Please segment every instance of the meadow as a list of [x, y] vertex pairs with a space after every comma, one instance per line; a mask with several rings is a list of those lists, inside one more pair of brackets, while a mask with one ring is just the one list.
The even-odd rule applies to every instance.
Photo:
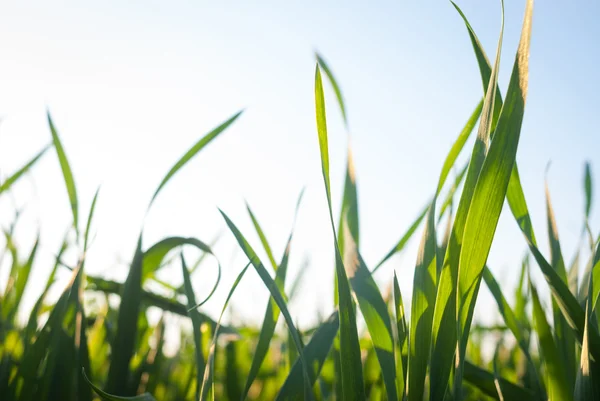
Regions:
[[[585, 199], [580, 244], [574, 255], [563, 255], [549, 190], [545, 188], [549, 257], [539, 247], [522, 186], [516, 161], [528, 87], [533, 0], [527, 1], [521, 35], [507, 89], [503, 94], [498, 86], [503, 24], [492, 64], [466, 17], [456, 5], [471, 41], [483, 88], [483, 97], [466, 122], [444, 160], [427, 160], [442, 167], [427, 207], [402, 234], [394, 247], [373, 266], [367, 266], [360, 253], [358, 197], [352, 151], [349, 147], [340, 216], [333, 216], [326, 107], [340, 113], [347, 127], [346, 109], [341, 87], [324, 58], [317, 54], [314, 84], [315, 144], [320, 150], [324, 190], [323, 202], [327, 202], [335, 257], [334, 312], [312, 328], [300, 330], [286, 305], [295, 297], [300, 277], [288, 278], [288, 260], [295, 239], [293, 225], [280, 261], [250, 207], [247, 212], [260, 242], [252, 245], [225, 212], [220, 210], [224, 223], [248, 261], [232, 283], [221, 279], [221, 266], [209, 243], [193, 237], [167, 237], [149, 246], [143, 239], [143, 227], [132, 255], [126, 281], [120, 282], [87, 274], [85, 267], [98, 191], [89, 207], [80, 206], [74, 176], [57, 127], [48, 113], [51, 143], [32, 157], [30, 161], [0, 182], [0, 197], [7, 197], [26, 174], [33, 174], [41, 157], [58, 157], [72, 213], [72, 225], [56, 255], [49, 278], [31, 310], [23, 311], [22, 302], [29, 282], [35, 279], [37, 241], [25, 247], [12, 240], [20, 219], [17, 211], [12, 222], [3, 225], [4, 247], [0, 254], [0, 268], [9, 268], [7, 282], [0, 287], [0, 401], [64, 400], [391, 400], [600, 400], [597, 360], [600, 356], [599, 310], [597, 303], [600, 292], [600, 236], [588, 225], [593, 202], [591, 166], [584, 165], [583, 188]], [[505, 203], [519, 228], [527, 251], [516, 288], [502, 289], [486, 264], [500, 215]], [[238, 286], [250, 269], [256, 271], [270, 296], [259, 327], [220, 323]], [[403, 250], [413, 236], [420, 241], [414, 272], [412, 294], [402, 294], [396, 274], [383, 287], [376, 284], [372, 274]], [[240, 111], [199, 139], [164, 175], [149, 202], [148, 209], [180, 170], [202, 153], [242, 115]], [[492, 295], [503, 323], [492, 327], [474, 323], [475, 306], [482, 283]], [[209, 294], [196, 295], [191, 284], [203, 274], [199, 267], [208, 259], [217, 260], [219, 275]], [[166, 319], [173, 314], [192, 323], [178, 327], [181, 346], [175, 354], [164, 353]], [[210, 316], [202, 310], [219, 285], [230, 290], [220, 316]], [[183, 282], [165, 282], [157, 273], [173, 265], [182, 272]], [[53, 301], [49, 295], [57, 286], [57, 273], [68, 270], [70, 279]], [[197, 249], [201, 255], [197, 260], [185, 260], [183, 247]], [[160, 309], [162, 316], [156, 325], [149, 322], [148, 309]], [[462, 151], [471, 153], [466, 166], [455, 165]], [[63, 254], [76, 252], [78, 263], [66, 264]], [[330, 85], [336, 97], [326, 102], [323, 89]], [[551, 304], [546, 308], [538, 293], [550, 292]], [[485, 343], [494, 345], [493, 356], [483, 352]], [[268, 259], [261, 260], [254, 249], [262, 248]], [[475, 132], [473, 149], [463, 149]], [[116, 306], [107, 300], [111, 296], [121, 299]], [[532, 280], [533, 271], [540, 273], [543, 280]]]

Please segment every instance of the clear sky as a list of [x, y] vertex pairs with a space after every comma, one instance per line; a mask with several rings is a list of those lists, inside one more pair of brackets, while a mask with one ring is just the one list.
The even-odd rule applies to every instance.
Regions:
[[[449, 1], [393, 2], [230, 2], [227, 7], [208, 2], [114, 1], [51, 4], [40, 2], [2, 2], [0, 8], [0, 173], [4, 178], [51, 140], [44, 113], [50, 109], [74, 170], [82, 213], [85, 217], [95, 189], [102, 184], [94, 227], [96, 236], [88, 257], [88, 273], [124, 279], [151, 193], [172, 164], [203, 134], [242, 108], [246, 110], [237, 123], [197, 157], [164, 189], [146, 220], [145, 247], [168, 235], [195, 236], [208, 242], [225, 227], [216, 207], [224, 209], [259, 250], [260, 246], [244, 207], [244, 199], [251, 204], [279, 259], [291, 225], [296, 196], [306, 186], [290, 263], [292, 278], [307, 257], [310, 263], [299, 300], [292, 304], [292, 314], [304, 325], [332, 309], [333, 252], [320, 167], [314, 112], [314, 49], [325, 57], [339, 80], [347, 103], [359, 189], [362, 253], [368, 265], [373, 266], [403, 233], [433, 193], [445, 154], [482, 95], [480, 77], [465, 27]], [[600, 1], [576, 0], [567, 4], [552, 0], [535, 2], [529, 92], [518, 157], [522, 181], [540, 243], [547, 249], [543, 187], [546, 164], [552, 162], [548, 175], [566, 260], [570, 261], [581, 230], [583, 207], [583, 161], [590, 160], [597, 178], [600, 174], [600, 142], [596, 120], [600, 106], [597, 67], [600, 63]], [[31, 175], [13, 191], [17, 204], [28, 206], [16, 236], [24, 249], [29, 249], [39, 223], [42, 241], [28, 304], [46, 280], [52, 258], [72, 217], [54, 151], [46, 155]], [[513, 286], [526, 245], [506, 207], [488, 262], [505, 288]], [[346, 137], [332, 91], [327, 92], [334, 213], [339, 209], [345, 159]], [[459, 1], [489, 54], [494, 54], [500, 24], [499, 1]], [[232, 304], [238, 318], [257, 322], [263, 315], [267, 293], [255, 273], [248, 274]], [[227, 231], [215, 249], [224, 266], [223, 285], [205, 308], [211, 313], [219, 311], [231, 281], [246, 262]], [[507, 1], [500, 87], [506, 89], [519, 35], [524, 5], [522, 1]], [[401, 257], [393, 259], [375, 276], [384, 289], [396, 269], [406, 301], [410, 298], [418, 238]], [[198, 298], [202, 298], [214, 278], [214, 266], [208, 265], [193, 278]], [[488, 318], [496, 313], [484, 289], [477, 313]], [[6, 198], [0, 202], [1, 226], [8, 226], [13, 206]], [[591, 226], [598, 231], [600, 214], [597, 201]], [[178, 268], [164, 275], [177, 284], [181, 280]], [[0, 286], [4, 287], [7, 266], [0, 273]]]

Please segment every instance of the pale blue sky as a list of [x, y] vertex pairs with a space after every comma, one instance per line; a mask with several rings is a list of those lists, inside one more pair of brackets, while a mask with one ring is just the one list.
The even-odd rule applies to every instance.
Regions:
[[[244, 209], [244, 198], [250, 202], [279, 258], [291, 224], [295, 199], [303, 186], [307, 187], [292, 251], [292, 278], [306, 256], [311, 261], [300, 301], [292, 305], [292, 313], [305, 325], [312, 321], [316, 311], [331, 311], [333, 258], [319, 158], [314, 113], [314, 49], [322, 53], [337, 76], [346, 99], [358, 178], [362, 251], [368, 264], [375, 264], [406, 229], [434, 191], [443, 158], [483, 92], [467, 32], [455, 9], [446, 1], [400, 2], [276, 2], [232, 3], [227, 7], [207, 2], [107, 1], [100, 3], [2, 3], [0, 11], [0, 172], [5, 177], [51, 140], [45, 121], [45, 107], [51, 110], [73, 168], [78, 187], [82, 214], [86, 214], [96, 186], [102, 184], [95, 225], [96, 238], [87, 265], [90, 272], [123, 279], [147, 204], [158, 182], [178, 157], [203, 134], [240, 109], [247, 109], [242, 118], [175, 178], [156, 201], [146, 223], [145, 246], [167, 235], [191, 235], [207, 241], [224, 228], [216, 206], [225, 210], [259, 249], [259, 243]], [[548, 176], [566, 258], [569, 262], [581, 228], [583, 208], [582, 180], [583, 160], [591, 160], [595, 172], [600, 168], [600, 143], [596, 122], [600, 81], [595, 72], [600, 61], [600, 2], [577, 0], [566, 5], [555, 1], [537, 1], [534, 12], [529, 95], [518, 155], [522, 180], [538, 237], [546, 237], [543, 185], [545, 164], [553, 162]], [[57, 159], [51, 152], [35, 169], [32, 175], [15, 190], [16, 202], [29, 204], [17, 237], [27, 248], [35, 232], [32, 223], [41, 222], [42, 248], [30, 294], [37, 293], [48, 273], [49, 263], [71, 218]], [[508, 213], [503, 214], [489, 261], [494, 272], [507, 287], [513, 283], [526, 244]], [[500, 22], [498, 1], [459, 1], [490, 55], [495, 49]], [[327, 93], [334, 206], [340, 203], [346, 138], [332, 92]], [[509, 1], [506, 5], [506, 26], [500, 84], [505, 91], [520, 31], [524, 1]], [[262, 318], [267, 293], [255, 273], [246, 278], [232, 306], [247, 321]], [[228, 232], [215, 249], [225, 268], [222, 287], [206, 308], [213, 313], [220, 309], [228, 286], [245, 262]], [[417, 239], [402, 257], [391, 260], [376, 276], [384, 288], [396, 268], [406, 300], [410, 299]], [[198, 273], [194, 280], [199, 299], [210, 286]], [[10, 202], [1, 201], [1, 225], [9, 224]], [[598, 231], [600, 212], [595, 209], [591, 227]], [[479, 310], [490, 307], [489, 296], [482, 294]], [[180, 280], [178, 270], [172, 271], [173, 282]], [[0, 286], [7, 271], [0, 271]]]

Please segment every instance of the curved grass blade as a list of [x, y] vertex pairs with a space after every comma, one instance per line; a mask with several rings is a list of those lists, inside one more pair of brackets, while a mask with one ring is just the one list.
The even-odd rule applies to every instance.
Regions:
[[534, 322], [540, 345], [541, 352], [545, 367], [547, 376], [548, 396], [550, 400], [562, 400], [567, 401], [572, 399], [571, 392], [569, 389], [566, 377], [565, 366], [554, 340], [551, 329], [548, 323], [542, 306], [541, 305], [535, 286], [530, 282], [530, 288], [533, 304], [533, 314]]
[[212, 388], [214, 385], [213, 381], [214, 361], [214, 356], [216, 348], [216, 343], [219, 333], [220, 324], [225, 311], [234, 292], [251, 263], [248, 263], [239, 274], [233, 284], [229, 292], [220, 314], [217, 324], [214, 330], [213, 338], [210, 345], [207, 361], [207, 367], [204, 371], [204, 376], [202, 382], [199, 401], [204, 401], [210, 395], [210, 399], [214, 400], [214, 391]]
[[29, 171], [46, 152], [50, 147], [50, 145], [47, 145], [35, 156], [27, 163], [17, 171], [0, 184], [0, 194], [1, 194], [11, 188], [11, 186], [19, 180], [23, 175]]
[[47, 116], [48, 122], [52, 136], [54, 146], [56, 150], [59, 162], [63, 175], [70, 203], [73, 216], [73, 226], [78, 234], [78, 204], [77, 193], [72, 171], [66, 156], [65, 152], [54, 125], [49, 112], [47, 112]]
[[341, 380], [344, 399], [349, 401], [356, 400], [365, 400], [365, 395], [360, 346], [358, 338], [355, 313], [351, 295], [350, 287], [343, 263], [342, 256], [339, 249], [332, 212], [329, 167], [328, 139], [324, 96], [321, 75], [319, 66], [317, 63], [315, 75], [315, 101], [317, 126], [321, 158], [322, 170], [328, 205], [330, 221], [333, 233], [336, 263], [337, 292], [339, 303], [340, 325], [340, 342]]
[[[494, 374], [488, 371], [478, 367], [467, 361], [465, 361], [464, 370], [464, 379], [488, 396], [494, 399], [499, 400], [498, 394], [496, 388]], [[499, 383], [502, 389], [504, 397], [508, 400], [513, 400], [526, 401], [535, 399], [533, 393], [528, 389], [522, 387], [507, 380], [499, 379]]]
[[82, 375], [91, 388], [99, 395], [104, 399], [108, 401], [156, 401], [154, 397], [147, 393], [141, 395], [130, 397], [123, 397], [112, 395], [102, 390], [93, 384], [88, 378], [86, 374], [84, 369], [82, 369]]
[[[310, 381], [310, 386], [314, 385], [332, 345], [339, 328], [339, 316], [337, 310], [324, 322], [319, 326], [306, 346], [302, 349], [302, 356], [307, 362], [310, 367], [309, 373]], [[290, 400], [303, 400], [303, 370], [301, 361], [298, 358], [293, 365], [288, 376], [279, 391], [276, 398], [277, 401]]]
[[[507, 93], [507, 98], [500, 114], [492, 142], [481, 169], [477, 182], [467, 217], [463, 237], [463, 245], [460, 252], [457, 300], [459, 332], [460, 337], [457, 382], [460, 383], [467, 340], [482, 272], [488, 256], [508, 187], [509, 182], [515, 162], [527, 94], [529, 49], [530, 43], [533, 0], [527, 2], [521, 37]], [[493, 68], [487, 95], [493, 99], [496, 86], [497, 65]], [[457, 383], [456, 391], [460, 390]]]
[[158, 194], [170, 179], [188, 162], [199, 152], [214, 139], [225, 130], [242, 114], [243, 110], [237, 113], [207, 134], [192, 146], [175, 164], [169, 171], [162, 180], [156, 190], [148, 206], [149, 209]]
[[142, 283], [151, 276], [158, 270], [167, 254], [172, 250], [183, 245], [192, 245], [205, 253], [213, 256], [217, 262], [217, 278], [209, 294], [195, 307], [198, 307], [207, 302], [213, 295], [220, 282], [221, 276], [221, 264], [214, 254], [210, 246], [195, 238], [191, 237], [168, 237], [152, 245], [148, 250], [144, 252], [142, 267]]
[[270, 293], [272, 297], [281, 311], [284, 317], [297, 349], [300, 354], [300, 359], [304, 367], [305, 387], [307, 393], [304, 395], [310, 400], [314, 399], [314, 395], [309, 384], [308, 367], [302, 356], [302, 343], [287, 307], [285, 299], [274, 280], [270, 276], [262, 263], [246, 239], [235, 225], [223, 211], [219, 210], [236, 239], [238, 243], [252, 264]]
[[200, 396], [200, 388], [204, 374], [205, 364], [204, 356], [202, 351], [201, 330], [202, 319], [199, 313], [194, 306], [197, 304], [193, 288], [191, 282], [190, 274], [184, 259], [183, 252], [180, 255], [184, 283], [184, 287], [187, 299], [188, 314], [192, 322], [193, 332], [193, 336], [195, 347], [196, 371], [196, 394], [195, 399], [198, 400]]

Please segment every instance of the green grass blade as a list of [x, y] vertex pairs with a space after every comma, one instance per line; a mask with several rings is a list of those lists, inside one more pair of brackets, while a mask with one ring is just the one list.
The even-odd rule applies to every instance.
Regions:
[[308, 399], [314, 399], [314, 395], [309, 385], [308, 374], [308, 367], [301, 354], [302, 348], [302, 343], [287, 307], [285, 299], [274, 280], [270, 276], [262, 263], [250, 245], [240, 231], [224, 212], [220, 211], [228, 226], [235, 237], [238, 243], [252, 264], [270, 293], [272, 297], [281, 311], [285, 319], [289, 330], [293, 338], [295, 345], [299, 352], [301, 361], [304, 367], [304, 373], [306, 390]]
[[0, 185], [0, 194], [10, 189], [14, 183], [15, 183], [26, 173], [31, 169], [46, 152], [50, 148], [50, 144], [49, 146], [44, 147], [41, 151], [22, 167], [14, 173], [3, 182]]
[[533, 304], [533, 315], [535, 327], [539, 340], [541, 352], [546, 372], [547, 378], [548, 397], [552, 400], [562, 400], [567, 401], [572, 399], [572, 393], [569, 389], [566, 377], [565, 366], [555, 342], [552, 334], [552, 330], [547, 321], [545, 313], [539, 299], [536, 289], [530, 281], [530, 287]]
[[343, 98], [340, 87], [337, 82], [331, 70], [328, 65], [325, 61], [320, 54], [316, 53], [315, 56], [318, 64], [325, 73], [333, 88], [338, 102], [345, 126], [348, 128], [348, 123], [345, 104]]
[[345, 267], [352, 288], [368, 329], [382, 374], [388, 399], [394, 400], [398, 398], [396, 387], [396, 376], [394, 350], [394, 344], [391, 321], [388, 311], [387, 305], [382, 296], [377, 285], [359, 252], [347, 225], [343, 225], [345, 250]]
[[[470, 325], [483, 269], [489, 253], [508, 187], [509, 182], [515, 162], [527, 93], [529, 48], [530, 43], [533, 2], [529, 0], [527, 3], [521, 37], [507, 93], [507, 98], [500, 114], [492, 142], [479, 175], [467, 217], [463, 237], [463, 245], [460, 252], [457, 301], [458, 307], [459, 341], [458, 382], [460, 382], [461, 372]], [[494, 81], [490, 80], [485, 100], [493, 98], [494, 94], [497, 64], [492, 71]], [[498, 61], [499, 57], [499, 49], [496, 60]]]
[[221, 276], [221, 264], [214, 254], [210, 246], [196, 238], [190, 237], [168, 237], [151, 246], [148, 250], [144, 252], [142, 268], [142, 283], [154, 274], [159, 268], [168, 253], [174, 249], [186, 245], [190, 245], [195, 247], [204, 252], [213, 256], [217, 262], [217, 278], [209, 294], [196, 307], [200, 306], [206, 302], [211, 298], [219, 284]]
[[573, 401], [597, 401], [599, 398], [596, 392], [596, 386], [593, 379], [588, 344], [588, 335], [590, 314], [588, 308], [586, 308], [586, 313], [584, 334], [582, 343], [580, 365], [577, 375], [574, 393]]
[[259, 223], [251, 209], [248, 203], [246, 203], [247, 210], [249, 214], [255, 229], [266, 252], [269, 260], [274, 270], [277, 271], [278, 267], [273, 254], [272, 250], [264, 233]]
[[348, 280], [343, 263], [338, 244], [333, 217], [331, 203], [331, 194], [329, 172], [329, 160], [327, 128], [325, 106], [321, 75], [319, 65], [317, 64], [315, 76], [315, 101], [317, 126], [321, 158], [322, 170], [328, 205], [330, 221], [332, 227], [336, 262], [337, 291], [339, 303], [340, 325], [340, 342], [341, 378], [344, 400], [365, 400], [364, 384], [362, 370], [361, 354], [356, 324], [356, 318]]
[[[256, 378], [263, 363], [267, 355], [272, 338], [274, 334], [280, 311], [276, 303], [273, 299], [269, 299], [257, 343], [252, 362], [241, 397], [242, 401], [246, 398], [251, 386]], [[304, 190], [300, 194], [296, 206], [294, 220], [290, 234], [288, 238], [283, 256], [278, 268], [276, 266], [275, 282], [280, 292], [285, 294], [285, 283], [287, 275], [289, 256], [297, 214]]]
[[435, 230], [436, 215], [435, 210], [437, 198], [444, 185], [447, 178], [466, 142], [472, 132], [483, 108], [478, 105], [455, 141], [443, 164], [437, 188], [428, 210], [426, 227], [423, 233], [417, 259], [417, 265], [415, 269], [413, 288], [419, 291], [413, 291], [413, 296], [411, 308], [411, 316], [408, 365], [408, 379], [407, 394], [409, 400], [421, 400], [423, 396], [425, 379], [430, 351], [432, 332], [431, 326], [434, 315], [438, 277], [440, 273], [440, 268], [437, 258], [437, 242]]
[[[488, 371], [478, 367], [467, 361], [466, 360], [464, 367], [464, 379], [469, 383], [477, 388], [485, 394], [493, 399], [499, 399], [496, 387], [494, 374]], [[500, 379], [499, 382], [506, 400], [513, 400], [526, 401], [535, 399], [533, 393], [528, 389], [522, 387], [507, 380]]]
[[251, 263], [248, 263], [239, 274], [232, 285], [222, 309], [214, 331], [213, 338], [210, 345], [207, 361], [207, 367], [204, 371], [204, 376], [202, 382], [199, 401], [204, 401], [208, 397], [214, 401], [214, 391], [212, 388], [214, 385], [213, 379], [214, 375], [214, 357], [216, 349], [216, 343], [219, 333], [220, 324], [225, 311], [235, 290], [240, 282]]
[[404, 306], [396, 274], [394, 271], [393, 293], [394, 291], [394, 310], [396, 319], [397, 337], [397, 348], [398, 352], [396, 355], [396, 381], [398, 390], [397, 391], [402, 398], [405, 392], [406, 376], [408, 365], [404, 359], [405, 355], [408, 351], [408, 330], [404, 310]]
[[183, 254], [180, 253], [182, 270], [184, 282], [184, 287], [187, 299], [188, 313], [192, 323], [194, 344], [195, 344], [196, 373], [196, 401], [200, 396], [200, 389], [205, 367], [205, 359], [202, 351], [201, 334], [201, 329], [202, 319], [199, 313], [194, 306], [197, 304], [193, 288], [191, 282], [190, 274], [184, 259]]
[[[576, 377], [575, 373], [576, 369], [575, 340], [572, 329], [569, 327], [558, 306], [553, 298], [552, 303], [554, 326], [554, 333], [558, 350], [566, 367], [567, 383], [571, 393], [574, 387]], [[550, 248], [551, 252], [551, 264], [563, 281], [568, 284], [568, 279], [559, 239], [557, 226], [548, 185], [546, 180], [545, 190], [546, 196], [547, 222]]]
[[[319, 326], [306, 346], [302, 349], [302, 356], [310, 367], [309, 373], [311, 387], [314, 384], [319, 374], [332, 345], [339, 328], [339, 316], [336, 310], [325, 322]], [[293, 365], [288, 376], [279, 391], [276, 398], [277, 401], [290, 400], [303, 400], [303, 369], [301, 361], [298, 359]]]
[[464, 178], [466, 177], [466, 173], [470, 164], [466, 163], [459, 172], [456, 176], [454, 181], [443, 202], [438, 214], [438, 218], [437, 223], [439, 224], [447, 209], [453, 204], [454, 196]]
[[[593, 381], [592, 364], [590, 360], [590, 356], [588, 338], [593, 309], [593, 301], [592, 297], [588, 297], [586, 301], [586, 310], [584, 331], [580, 356], [580, 364], [576, 380], [574, 392], [574, 401], [581, 401], [586, 400], [595, 401], [600, 399], [597, 386]], [[590, 278], [587, 283], [589, 287], [588, 294], [594, 294], [594, 286], [599, 284]], [[595, 251], [594, 259], [600, 258], [600, 248]], [[593, 267], [593, 269], [600, 269], [600, 265]], [[590, 276], [595, 273], [592, 269]]]
[[13, 321], [16, 317], [27, 284], [30, 280], [30, 276], [34, 261], [37, 254], [39, 242], [39, 234], [30, 253], [26, 262], [18, 267], [18, 269], [12, 290], [8, 293], [2, 301], [4, 305], [4, 308], [8, 307], [7, 321]]
[[128, 382], [130, 374], [129, 364], [134, 353], [135, 344], [138, 332], [138, 317], [140, 310], [140, 305], [142, 298], [142, 289], [141, 285], [142, 275], [142, 269], [144, 254], [142, 250], [142, 235], [140, 234], [135, 252], [127, 278], [122, 288], [120, 305], [117, 320], [117, 326], [115, 336], [112, 342], [111, 351], [111, 359], [106, 386], [106, 391], [111, 394], [118, 394], [129, 395], [124, 393], [128, 392]]
[[54, 125], [49, 112], [48, 111], [47, 117], [53, 141], [54, 146], [56, 150], [59, 162], [63, 175], [68, 195], [73, 216], [73, 226], [78, 233], [78, 205], [77, 192], [71, 168], [67, 159], [65, 152]]
[[243, 111], [240, 111], [234, 115], [217, 127], [215, 128], [203, 137], [197, 142], [178, 160], [161, 181], [154, 194], [148, 206], [149, 209], [159, 193], [171, 178], [186, 164], [198, 153], [215, 138], [229, 127], [241, 115]]
[[425, 217], [429, 208], [429, 204], [419, 215], [412, 224], [409, 228], [402, 236], [396, 244], [373, 269], [371, 273], [374, 273], [387, 261], [393, 256], [404, 249], [409, 240], [410, 240]]
[[151, 395], [147, 393], [141, 395], [130, 397], [123, 397], [112, 395], [102, 390], [93, 384], [88, 378], [86, 374], [84, 369], [82, 369], [82, 374], [84, 378], [92, 389], [105, 400], [110, 401], [156, 401], [156, 399]]
[[500, 287], [487, 266], [486, 266], [483, 273], [483, 277], [485, 282], [496, 302], [500, 313], [507, 327], [510, 329], [527, 360], [528, 368], [533, 372], [537, 393], [544, 393], [543, 382], [540, 378], [538, 370], [532, 357], [529, 351], [529, 342], [524, 330], [521, 325], [517, 317], [504, 296]]
[[584, 181], [585, 201], [585, 217], [587, 221], [590, 215], [593, 197], [592, 186], [592, 179], [591, 166], [589, 162], [586, 162], [585, 165]]
[[99, 195], [100, 187], [99, 186], [97, 190], [96, 191], [91, 204], [87, 222], [86, 225], [84, 236], [84, 252], [86, 252], [88, 248], [88, 243], [91, 226], [96, 206], [98, 195]]

